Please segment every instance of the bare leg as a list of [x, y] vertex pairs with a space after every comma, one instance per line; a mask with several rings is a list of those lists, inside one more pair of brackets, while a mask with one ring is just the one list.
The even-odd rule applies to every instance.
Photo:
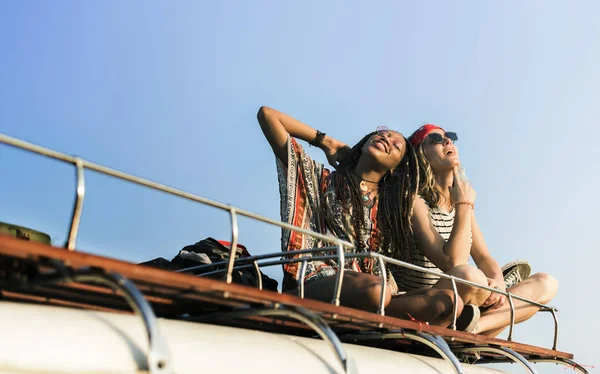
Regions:
[[[409, 319], [409, 314], [417, 320], [428, 322], [433, 325], [447, 326], [451, 322], [454, 298], [451, 290], [431, 289], [417, 290], [392, 298], [388, 288], [385, 299], [386, 314], [398, 318]], [[345, 306], [376, 313], [379, 307], [381, 291], [381, 278], [373, 275], [348, 271], [344, 275], [342, 291], [340, 297], [340, 303]], [[335, 285], [336, 277], [332, 276], [312, 282], [305, 287], [305, 297], [327, 302], [331, 302]], [[462, 311], [462, 301], [459, 299], [458, 314]]]
[[[523, 281], [515, 285], [508, 290], [511, 293], [542, 304], [550, 302], [557, 292], [558, 286], [558, 281], [551, 275], [544, 273], [538, 273], [529, 277]], [[496, 310], [490, 309], [483, 313], [478, 325], [479, 329], [479, 333], [490, 336], [495, 336], [502, 332], [510, 323], [510, 306], [507, 300], [502, 307]], [[540, 309], [537, 307], [518, 300], [514, 300], [515, 314], [515, 323], [520, 323], [532, 317]]]
[[[432, 325], [447, 327], [451, 324], [453, 315], [454, 295], [451, 290], [429, 288], [425, 289], [414, 290], [399, 296], [393, 297], [386, 309], [387, 314], [394, 317], [406, 319], [409, 315], [420, 321], [425, 321]], [[457, 308], [457, 315], [461, 314], [463, 307], [463, 303], [459, 296]]]
[[[491, 292], [486, 290], [474, 287], [456, 282], [458, 294], [461, 297], [465, 304], [472, 304], [480, 306], [487, 300]], [[486, 277], [481, 270], [469, 265], [459, 265], [449, 270], [446, 274], [451, 275], [476, 283], [486, 286], [488, 285]], [[451, 280], [441, 279], [432, 287], [439, 289], [448, 289], [452, 290], [452, 284]]]
[[[344, 275], [340, 297], [340, 303], [345, 306], [372, 312], [376, 312], [379, 307], [381, 291], [381, 278], [373, 275], [351, 271], [346, 271]], [[327, 302], [332, 302], [336, 281], [336, 276], [331, 276], [311, 282], [305, 286], [305, 297]], [[392, 296], [387, 288], [385, 300], [385, 305], [389, 304]], [[290, 293], [295, 293], [295, 290]]]

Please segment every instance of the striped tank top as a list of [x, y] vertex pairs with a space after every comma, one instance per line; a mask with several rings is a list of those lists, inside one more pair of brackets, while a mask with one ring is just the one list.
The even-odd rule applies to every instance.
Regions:
[[[394, 273], [399, 289], [403, 291], [407, 291], [424, 288], [430, 288], [439, 280], [439, 276], [425, 273], [410, 269], [397, 269]], [[421, 197], [420, 197], [425, 203], [429, 211], [429, 215], [433, 225], [440, 235], [447, 241], [452, 231], [455, 214], [454, 208], [451, 212], [446, 212], [438, 206], [432, 207]], [[420, 266], [438, 272], [443, 272], [427, 258], [419, 249], [415, 247], [412, 252], [412, 264]]]

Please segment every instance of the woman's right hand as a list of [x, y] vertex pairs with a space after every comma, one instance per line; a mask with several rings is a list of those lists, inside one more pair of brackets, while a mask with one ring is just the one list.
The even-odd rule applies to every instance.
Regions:
[[325, 154], [330, 165], [337, 169], [340, 163], [348, 154], [351, 149], [348, 145], [342, 142], [337, 140], [330, 137], [326, 137], [321, 147]]
[[476, 192], [469, 182], [462, 180], [459, 175], [459, 167], [457, 164], [453, 169], [453, 173], [454, 177], [453, 182], [453, 186], [449, 188], [452, 201], [457, 202], [467, 202], [474, 203], [476, 196]]

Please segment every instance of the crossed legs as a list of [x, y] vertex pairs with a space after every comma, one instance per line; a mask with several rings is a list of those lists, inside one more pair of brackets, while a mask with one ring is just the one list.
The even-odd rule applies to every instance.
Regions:
[[[446, 289], [430, 289], [415, 290], [402, 295], [392, 297], [388, 289], [385, 296], [384, 302], [386, 314], [397, 318], [406, 319], [412, 317], [421, 321], [427, 321], [432, 325], [447, 326], [451, 323], [454, 301], [453, 291]], [[373, 275], [349, 271], [344, 273], [343, 285], [340, 297], [340, 303], [345, 306], [372, 312], [376, 312], [379, 307], [381, 291], [381, 278]], [[331, 302], [335, 285], [336, 277], [330, 276], [310, 283], [305, 286], [305, 297], [327, 302]], [[458, 304], [458, 314], [462, 311], [463, 304], [459, 297]]]
[[[520, 296], [541, 304], [545, 304], [551, 301], [558, 289], [558, 281], [551, 275], [544, 273], [537, 273], [508, 289], [510, 293]], [[501, 333], [510, 323], [510, 303], [506, 300], [504, 305], [498, 309], [489, 309], [483, 312], [479, 321], [477, 332], [483, 334], [494, 337]], [[489, 291], [457, 283], [458, 294], [465, 304], [473, 304], [480, 307], [490, 295]], [[446, 273], [472, 282], [487, 285], [487, 277], [478, 269], [469, 265], [460, 265]], [[539, 307], [514, 299], [515, 313], [515, 324], [525, 321], [539, 311]], [[433, 288], [452, 289], [451, 281], [441, 279]]]
[[[399, 296], [392, 297], [388, 288], [384, 301], [386, 314], [397, 318], [408, 319], [412, 316], [417, 320], [426, 321], [432, 325], [447, 326], [451, 324], [454, 301], [451, 282], [447, 280], [442, 279], [432, 288], [414, 290]], [[381, 291], [381, 278], [369, 274], [345, 271], [340, 301], [342, 305], [375, 313], [379, 307]], [[537, 273], [512, 287], [508, 291], [514, 294], [542, 304], [548, 303], [556, 294], [559, 282], [552, 276], [545, 273]], [[478, 332], [490, 336], [495, 336], [502, 332], [510, 323], [510, 307], [507, 300], [502, 307], [496, 310], [489, 309], [483, 313], [478, 324]], [[332, 276], [315, 281], [305, 286], [305, 297], [327, 302], [331, 301], [337, 278]], [[489, 291], [457, 283], [457, 290], [459, 294], [457, 309], [459, 316], [464, 306], [463, 302], [481, 306], [490, 295]], [[461, 265], [452, 269], [447, 273], [464, 279], [487, 286], [487, 279], [481, 271], [469, 265]], [[540, 308], [514, 299], [515, 313], [515, 322], [520, 323], [532, 317]]]
[[[558, 281], [551, 275], [544, 273], [536, 273], [508, 289], [508, 292], [542, 304], [546, 304], [552, 300], [558, 289]], [[510, 323], [510, 306], [507, 300], [502, 307], [496, 310], [489, 309], [483, 313], [479, 323], [479, 332], [485, 335], [493, 337], [501, 333]], [[519, 323], [527, 320], [539, 311], [539, 307], [514, 299], [515, 317], [515, 323]]]

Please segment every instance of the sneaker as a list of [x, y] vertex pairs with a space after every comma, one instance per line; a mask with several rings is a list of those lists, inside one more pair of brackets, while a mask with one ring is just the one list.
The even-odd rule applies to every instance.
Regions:
[[525, 260], [517, 260], [508, 263], [502, 267], [502, 270], [505, 283], [507, 289], [517, 284], [528, 277], [531, 273], [531, 267], [529, 263]]
[[466, 304], [463, 309], [462, 313], [458, 316], [457, 320], [456, 325], [457, 330], [473, 333], [476, 333], [480, 316], [480, 308], [473, 304]]

